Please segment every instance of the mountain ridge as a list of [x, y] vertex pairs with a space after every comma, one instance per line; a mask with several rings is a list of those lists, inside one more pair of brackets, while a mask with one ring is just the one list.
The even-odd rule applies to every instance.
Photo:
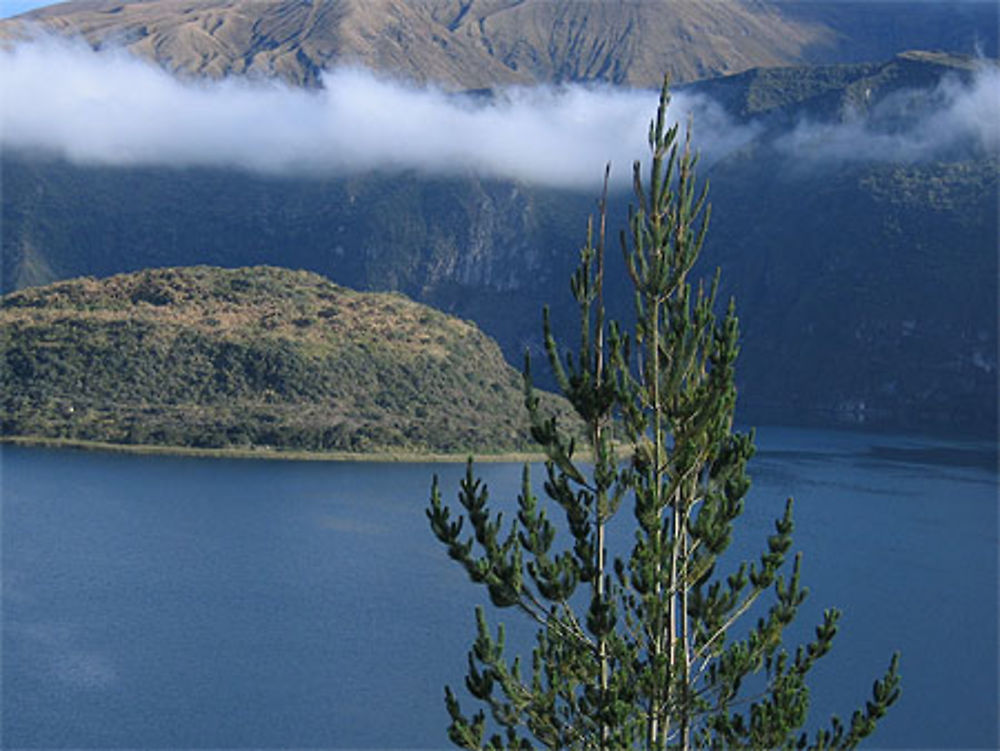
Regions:
[[752, 67], [800, 61], [804, 47], [833, 39], [829, 30], [808, 21], [790, 21], [759, 0], [696, 0], [607, 3], [596, 0], [349, 0], [131, 0], [78, 0], [40, 9], [0, 23], [0, 38], [14, 39], [31, 34], [33, 24], [51, 34], [81, 36], [93, 47], [120, 46], [177, 74], [219, 78], [230, 74], [276, 76], [297, 85], [319, 86], [321, 71], [335, 65], [358, 65], [420, 83], [432, 82], [450, 89], [476, 89], [503, 85], [574, 81], [600, 81], [633, 86], [656, 86], [666, 69], [678, 80], [690, 80]]
[[[718, 100], [737, 123], [761, 125], [761, 137], [702, 167], [716, 208], [703, 263], [722, 266], [725, 291], [737, 297], [748, 338], [741, 367], [742, 405], [778, 421], [867, 425], [889, 428], [996, 431], [997, 311], [996, 202], [999, 168], [995, 149], [970, 149], [966, 140], [914, 161], [835, 158], [814, 172], [809, 159], [828, 145], [829, 128], [851, 125], [841, 147], [854, 150], [871, 133], [886, 144], [918, 116], [941, 106], [942, 75], [966, 83], [973, 78], [974, 59], [937, 51], [909, 51], [879, 62], [751, 69], [737, 75], [688, 84], [684, 91]], [[519, 362], [525, 348], [538, 351], [538, 311], [549, 302], [557, 332], [572, 332], [571, 308], [564, 290], [594, 198], [473, 175], [429, 178], [418, 171], [344, 176], [277, 177], [211, 168], [91, 167], [4, 153], [3, 252], [5, 289], [88, 273], [108, 274], [150, 266], [204, 263], [234, 267], [260, 263], [308, 268], [357, 289], [400, 290], [426, 303], [475, 321], [501, 343], [510, 362]], [[822, 127], [796, 152], [781, 138], [801, 122]], [[624, 216], [628, 196], [611, 195], [611, 222]], [[617, 316], [629, 314], [626, 295]]]
[[0, 21], [0, 40], [10, 44], [39, 32], [82, 38], [94, 48], [121, 47], [180, 76], [217, 78], [232, 75], [276, 77], [296, 85], [320, 86], [322, 70], [341, 65], [357, 65], [404, 80], [456, 90], [568, 82], [597, 82], [636, 87], [656, 87], [667, 70], [677, 82], [704, 79], [758, 67], [883, 59], [911, 47], [997, 56], [998, 8], [995, 3], [859, 2], [795, 2], [791, 0], [636, 0], [614, 3], [592, 0], [71, 0]]

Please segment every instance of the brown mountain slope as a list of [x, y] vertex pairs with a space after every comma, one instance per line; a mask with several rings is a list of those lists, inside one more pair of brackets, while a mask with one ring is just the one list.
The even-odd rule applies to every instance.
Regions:
[[276, 75], [297, 84], [317, 85], [321, 69], [349, 62], [418, 81], [431, 81], [456, 89], [545, 81], [602, 81], [655, 87], [666, 69], [679, 81], [802, 60], [805, 49], [824, 44], [830, 33], [818, 24], [790, 21], [761, 0], [644, 0], [637, 2], [609, 0], [73, 0], [0, 22], [0, 38], [19, 38], [37, 27], [63, 35], [81, 35], [93, 46], [118, 44], [175, 72], [216, 77], [234, 74]]
[[676, 80], [692, 80], [760, 66], [770, 66], [801, 60], [805, 47], [822, 43], [827, 34], [820, 26], [787, 22], [776, 10], [753, 0], [649, 0], [642, 2], [610, 2], [606, 0], [513, 2], [506, 0], [452, 4], [470, 7], [456, 24], [456, 32], [470, 38], [479, 38], [493, 56], [510, 68], [528, 73], [534, 81], [603, 81], [638, 86], [657, 86], [668, 69]]

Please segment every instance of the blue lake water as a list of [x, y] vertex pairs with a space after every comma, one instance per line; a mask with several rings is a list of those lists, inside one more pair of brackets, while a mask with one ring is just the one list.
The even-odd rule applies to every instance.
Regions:
[[[431, 536], [423, 513], [431, 476], [436, 471], [450, 500], [464, 467], [453, 465], [353, 464], [189, 459], [3, 447], [2, 454], [2, 739], [4, 748], [427, 748], [447, 746], [442, 684], [461, 687], [473, 625], [472, 607], [481, 597]], [[803, 430], [765, 429], [758, 432], [759, 455], [750, 464], [755, 483], [734, 552], [757, 556], [787, 495], [796, 496], [796, 548], [805, 551], [803, 579], [812, 591], [792, 633], [806, 639], [826, 606], [844, 610], [835, 650], [814, 672], [813, 716], [847, 715], [863, 702], [894, 649], [902, 650], [903, 696], [868, 746], [882, 748], [997, 748], [997, 482], [995, 445]], [[521, 475], [517, 465], [480, 465], [496, 503], [513, 502]]]

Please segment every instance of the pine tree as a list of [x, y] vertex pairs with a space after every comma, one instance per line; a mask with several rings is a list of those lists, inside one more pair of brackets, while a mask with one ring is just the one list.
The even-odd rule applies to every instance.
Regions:
[[[651, 166], [645, 183], [638, 162], [634, 165], [634, 204], [620, 242], [635, 297], [635, 326], [630, 335], [604, 317], [606, 174], [596, 233], [591, 221], [571, 287], [581, 313], [578, 352], [561, 355], [546, 314], [544, 332], [547, 354], [560, 390], [585, 425], [584, 452], [554, 418], [543, 415], [531, 385], [530, 360], [525, 361], [525, 395], [534, 439], [547, 456], [544, 492], [565, 519], [568, 549], [553, 550], [557, 526], [534, 493], [528, 466], [524, 470], [516, 518], [505, 526], [502, 514], [489, 511], [487, 487], [475, 477], [471, 459], [457, 496], [465, 514], [453, 520], [435, 478], [427, 514], [434, 534], [498, 608], [517, 609], [539, 627], [529, 667], [506, 656], [503, 624], [493, 635], [482, 607], [476, 610], [477, 636], [470, 652], [466, 688], [485, 707], [466, 717], [452, 689], [445, 688], [450, 740], [464, 748], [851, 748], [868, 735], [899, 694], [896, 654], [863, 710], [810, 736], [803, 731], [809, 700], [806, 674], [831, 648], [840, 613], [827, 609], [813, 640], [788, 653], [782, 636], [807, 594], [800, 582], [800, 556], [789, 559], [794, 524], [790, 499], [758, 559], [722, 576], [715, 568], [729, 545], [750, 484], [745, 469], [754, 452], [753, 435], [734, 432], [734, 366], [740, 344], [733, 301], [719, 319], [714, 312], [720, 276], [694, 287], [688, 279], [708, 228], [707, 187], [697, 187], [689, 127], [683, 141], [666, 119], [669, 94], [666, 80], [649, 134]], [[628, 555], [608, 561], [607, 526], [624, 503], [634, 514], [634, 541]], [[737, 628], [748, 614], [760, 613], [756, 623]]]

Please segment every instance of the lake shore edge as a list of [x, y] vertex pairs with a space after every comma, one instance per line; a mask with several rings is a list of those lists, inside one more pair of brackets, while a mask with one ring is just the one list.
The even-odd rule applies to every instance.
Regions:
[[387, 463], [464, 463], [471, 458], [480, 463], [507, 463], [540, 462], [546, 459], [543, 453], [520, 452], [476, 453], [447, 453], [394, 450], [375, 451], [363, 453], [353, 452], [316, 452], [266, 447], [242, 448], [202, 448], [160, 445], [136, 444], [122, 444], [74, 439], [28, 436], [0, 436], [0, 447], [7, 445], [142, 455], [151, 455], [227, 459], [258, 459], [274, 461], [295, 461]]

